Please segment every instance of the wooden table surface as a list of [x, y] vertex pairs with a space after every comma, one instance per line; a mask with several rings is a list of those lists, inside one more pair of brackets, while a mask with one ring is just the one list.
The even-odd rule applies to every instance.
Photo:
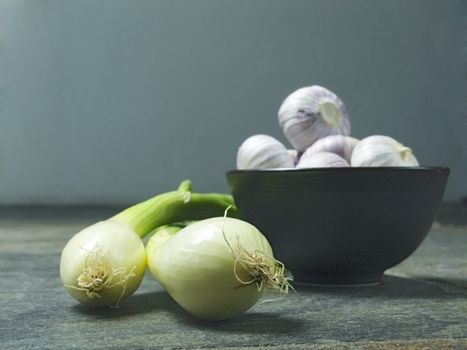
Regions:
[[377, 286], [348, 288], [311, 288], [297, 287], [297, 292], [282, 298], [266, 298], [247, 313], [239, 317], [224, 322], [206, 322], [198, 320], [186, 313], [147, 275], [135, 295], [125, 301], [119, 309], [93, 310], [79, 305], [66, 293], [59, 280], [59, 262], [60, 252], [69, 238], [80, 229], [113, 213], [112, 209], [60, 208], [3, 210], [0, 219], [0, 349], [134, 349], [183, 349], [188, 348], [217, 349], [314, 349], [467, 349], [467, 225], [434, 225], [421, 247], [403, 263], [387, 271], [382, 284]]

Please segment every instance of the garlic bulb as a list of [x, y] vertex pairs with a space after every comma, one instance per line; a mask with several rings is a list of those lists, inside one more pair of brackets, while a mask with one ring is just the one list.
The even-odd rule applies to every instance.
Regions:
[[293, 154], [280, 142], [274, 138], [268, 135], [258, 134], [259, 135], [254, 135], [245, 140], [239, 148], [237, 155], [237, 169], [262, 169], [285, 168], [294, 168], [294, 161]]
[[304, 151], [319, 139], [329, 135], [339, 134], [346, 135], [350, 135], [350, 116], [345, 106], [341, 100], [337, 95], [325, 88], [314, 84], [313, 86], [303, 87], [290, 94], [283, 102], [279, 109], [278, 116], [279, 123], [285, 135], [291, 144], [299, 151]]
[[349, 136], [337, 135], [332, 135], [324, 137], [318, 140], [305, 151], [304, 155], [310, 153], [325, 152], [329, 152], [334, 153], [345, 159], [346, 161], [350, 163], [351, 157], [352, 152], [355, 146], [359, 141], [358, 139]]
[[313, 168], [336, 167], [349, 167], [348, 163], [345, 159], [334, 153], [326, 152], [309, 153], [305, 152], [300, 159], [296, 167], [297, 168]]
[[351, 161], [352, 166], [374, 167], [385, 166], [418, 166], [419, 164], [412, 152], [410, 148], [403, 145], [391, 137], [379, 135], [373, 135], [363, 139], [356, 145], [352, 154]]

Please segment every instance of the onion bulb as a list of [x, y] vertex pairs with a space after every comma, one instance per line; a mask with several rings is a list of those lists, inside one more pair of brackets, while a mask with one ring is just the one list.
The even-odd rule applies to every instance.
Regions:
[[89, 226], [72, 237], [63, 250], [60, 265], [60, 273], [63, 284], [71, 296], [83, 304], [92, 304], [98, 306], [118, 307], [121, 300], [132, 294], [138, 287], [143, 277], [146, 264], [146, 259], [144, 246], [140, 238], [131, 227], [117, 221], [107, 220]]
[[279, 123], [285, 135], [289, 141], [298, 151], [303, 152], [317, 140], [326, 136], [338, 134], [343, 135], [349, 135], [351, 126], [349, 114], [343, 102], [336, 94], [326, 88], [316, 85], [301, 88], [293, 92], [283, 101], [278, 112], [278, 117]]
[[392, 166], [418, 166], [419, 164], [412, 151], [410, 148], [405, 146], [392, 138], [388, 136], [374, 135], [365, 138], [358, 142], [353, 151], [351, 159], [351, 166], [369, 167]]
[[[191, 182], [187, 180], [181, 183], [178, 190], [160, 194], [148, 200], [135, 205], [107, 220], [99, 222], [84, 229], [72, 237], [62, 251], [60, 263], [60, 277], [65, 288], [71, 296], [81, 303], [93, 306], [119, 307], [121, 301], [132, 294], [138, 287], [142, 279], [146, 265], [146, 254], [141, 238], [155, 228], [165, 224], [186, 220], [195, 220], [220, 215], [228, 207], [233, 205], [233, 200], [230, 195], [218, 194], [203, 194], [191, 192]], [[236, 211], [234, 206], [228, 215], [235, 215]]]
[[149, 270], [181, 307], [198, 318], [209, 320], [223, 320], [240, 314], [248, 310], [259, 300], [266, 288], [286, 293], [289, 286], [288, 279], [284, 277], [284, 266], [275, 260], [271, 247], [264, 235], [255, 227], [247, 222], [231, 218], [217, 217], [200, 221], [187, 226], [174, 235], [170, 234], [165, 230], [152, 236], [146, 247]]

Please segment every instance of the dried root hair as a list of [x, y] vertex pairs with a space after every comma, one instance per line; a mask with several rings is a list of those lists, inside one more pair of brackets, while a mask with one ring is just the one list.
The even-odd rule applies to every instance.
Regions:
[[[224, 222], [221, 229], [224, 239], [229, 249], [235, 260], [234, 265], [234, 273], [237, 280], [243, 285], [249, 285], [255, 283], [259, 292], [264, 288], [271, 291], [283, 294], [287, 294], [290, 289], [294, 290], [290, 283], [291, 278], [285, 277], [285, 265], [273, 257], [259, 250], [249, 252], [241, 246], [239, 235], [236, 236], [236, 244], [232, 245], [227, 238], [224, 229], [227, 217], [227, 213], [230, 208], [229, 205], [224, 214]], [[239, 276], [238, 272], [240, 266], [252, 277], [248, 280], [244, 280]]]
[[104, 290], [118, 286], [122, 286], [122, 291], [115, 305], [109, 304], [108, 306], [112, 308], [118, 308], [121, 300], [126, 292], [127, 284], [129, 279], [135, 276], [134, 269], [135, 271], [136, 265], [129, 269], [123, 267], [115, 268], [106, 264], [105, 259], [106, 251], [101, 247], [97, 245], [93, 250], [89, 251], [85, 261], [84, 267], [76, 281], [78, 285], [65, 285], [65, 287], [85, 292], [86, 296], [91, 299], [100, 299]]

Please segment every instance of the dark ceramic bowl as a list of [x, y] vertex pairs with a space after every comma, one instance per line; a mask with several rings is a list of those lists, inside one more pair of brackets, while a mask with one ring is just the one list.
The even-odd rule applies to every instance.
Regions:
[[401, 262], [416, 250], [430, 229], [442, 198], [449, 173], [449, 168], [431, 167], [390, 167], [368, 168], [357, 167], [353, 168], [328, 168], [273, 170], [235, 170], [227, 172], [227, 178], [241, 217], [259, 228], [268, 239], [275, 253], [275, 257], [289, 267], [296, 282], [331, 285], [371, 284], [380, 282], [385, 270]]

